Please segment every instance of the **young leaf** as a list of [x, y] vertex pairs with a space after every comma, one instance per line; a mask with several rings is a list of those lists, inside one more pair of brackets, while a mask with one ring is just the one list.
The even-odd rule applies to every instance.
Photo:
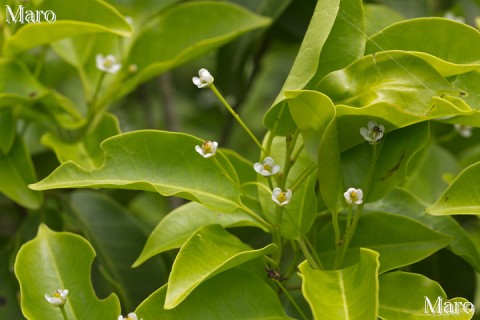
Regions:
[[439, 199], [431, 206], [426, 209], [427, 213], [434, 215], [474, 214], [480, 214], [480, 187], [478, 183], [478, 180], [480, 176], [480, 162], [468, 167], [459, 174], [451, 184], [443, 193]]
[[[480, 32], [476, 29], [466, 24], [446, 19], [434, 17], [407, 20], [396, 23], [382, 30], [370, 38], [367, 42], [365, 54], [370, 54], [383, 51], [394, 50], [401, 50], [408, 51], [424, 60], [434, 67], [442, 76], [446, 77], [479, 69], [480, 52], [480, 48], [472, 48], [471, 43], [476, 41], [480, 41]], [[404, 36], [408, 33], [408, 37]]]
[[79, 226], [97, 252], [101, 272], [108, 275], [106, 280], [111, 282], [119, 296], [125, 309], [132, 310], [145, 298], [167, 280], [167, 267], [160, 257], [149, 262], [137, 269], [132, 269], [131, 265], [146, 240], [146, 236], [132, 215], [117, 203], [108, 197], [92, 191], [79, 190], [72, 194], [70, 204], [73, 212], [79, 222]]
[[361, 249], [360, 254], [360, 260], [358, 263], [341, 270], [313, 270], [306, 260], [299, 265], [300, 273], [302, 280], [302, 291], [312, 310], [315, 319], [329, 320], [350, 319], [374, 320], [377, 319], [378, 299], [378, 267], [379, 269], [378, 253], [368, 249]]
[[[57, 20], [53, 23], [30, 23], [25, 25], [5, 41], [4, 46], [4, 53], [7, 57], [11, 57], [31, 48], [50, 43], [63, 38], [72, 37], [88, 33], [103, 32], [108, 32], [117, 34], [123, 36], [127, 36], [133, 31], [131, 27], [114, 7], [105, 2], [93, 0], [69, 0], [68, 2], [61, 0], [44, 0], [37, 9], [45, 11], [51, 10], [55, 13]], [[14, 15], [19, 8], [12, 8]]]
[[285, 102], [285, 97], [283, 92], [293, 90], [302, 90], [316, 74], [322, 50], [334, 24], [340, 5], [340, 0], [321, 0], [317, 2], [316, 7], [296, 58], [291, 70], [279, 95], [270, 109], [266, 114], [264, 118], [265, 126], [271, 130], [276, 129], [273, 134], [286, 134], [294, 124], [292, 120]]
[[97, 298], [91, 284], [90, 277], [91, 266], [95, 253], [90, 244], [80, 236], [69, 233], [52, 231], [44, 225], [40, 225], [37, 237], [23, 245], [16, 258], [15, 265], [15, 273], [20, 283], [20, 291], [22, 312], [27, 319], [64, 319], [58, 307], [53, 306], [43, 297], [47, 293], [51, 296], [56, 289], [69, 289], [67, 301], [64, 307], [69, 319], [116, 319], [120, 313], [120, 305], [117, 297], [113, 294], [101, 301]]
[[[267, 26], [271, 19], [256, 15], [236, 5], [229, 3], [201, 1], [203, 2], [190, 2], [176, 5], [164, 11], [145, 28], [134, 43], [128, 56], [127, 63], [137, 65], [139, 71], [124, 84], [127, 92], [137, 85], [157, 75], [202, 55], [249, 31]], [[172, 25], [177, 26], [172, 29]]]
[[200, 204], [194, 202], [190, 202], [174, 210], [165, 217], [161, 221], [149, 236], [142, 252], [133, 265], [133, 267], [137, 267], [153, 256], [172, 249], [179, 248], [187, 241], [196, 230], [207, 225], [218, 224], [224, 227], [251, 226], [263, 227], [245, 213], [238, 210], [230, 213], [223, 213], [212, 210]]
[[175, 195], [199, 202], [212, 209], [229, 212], [234, 210], [239, 206], [240, 198], [238, 178], [231, 165], [219, 150], [213, 158], [204, 158], [195, 151], [195, 145], [201, 145], [203, 141], [187, 134], [159, 131], [144, 130], [123, 134], [105, 140], [101, 145], [104, 152], [104, 163], [94, 170], [89, 171], [70, 161], [64, 163], [49, 176], [43, 180], [30, 186], [33, 190], [42, 190], [62, 188], [84, 188], [89, 187], [96, 188], [100, 187], [155, 191], [167, 196]]
[[381, 52], [367, 56], [357, 60], [346, 68], [331, 73], [318, 82], [315, 88], [330, 97], [335, 104], [344, 104], [360, 108], [381, 103], [387, 103], [409, 113], [416, 115], [427, 114], [432, 106], [432, 96], [451, 95], [460, 95], [460, 91], [455, 88], [425, 61], [408, 52], [392, 51], [390, 52]]
[[196, 233], [191, 236], [181, 249], [173, 265], [168, 282], [168, 287], [164, 305], [165, 309], [172, 309], [179, 305], [193, 290], [203, 282], [217, 274], [246, 262], [273, 252], [275, 249], [275, 245], [271, 244], [259, 250], [252, 250], [237, 238], [226, 231], [220, 225], [211, 225], [199, 229]]
[[183, 303], [173, 309], [163, 309], [167, 291], [167, 286], [160, 288], [142, 303], [135, 312], [139, 318], [148, 319], [177, 320], [231, 319], [288, 319], [276, 294], [267, 283], [249, 271], [238, 268], [234, 268], [226, 271], [204, 282], [183, 301]]
[[[442, 233], [432, 230], [420, 223], [412, 219], [399, 215], [376, 212], [374, 213], [366, 214], [360, 218], [357, 228], [346, 255], [352, 254], [353, 255], [358, 248], [367, 248], [374, 250], [380, 254], [380, 273], [417, 262], [446, 246], [452, 241], [451, 237]], [[327, 262], [326, 265], [333, 264], [335, 253], [334, 234], [332, 225], [330, 223], [319, 232], [318, 239], [321, 239], [318, 246], [320, 259]]]
[[[466, 299], [460, 298], [456, 298], [448, 300], [446, 294], [438, 283], [420, 274], [401, 272], [392, 272], [380, 276], [379, 311], [379, 317], [383, 319], [394, 320], [423, 320], [434, 319], [467, 320], [472, 318], [474, 311], [468, 312], [468, 307], [472, 305]], [[453, 313], [444, 312], [451, 309], [443, 309], [448, 303], [452, 303]], [[459, 305], [458, 309], [454, 308], [455, 304]], [[456, 309], [459, 313], [454, 313]], [[465, 310], [463, 306], [467, 306]]]

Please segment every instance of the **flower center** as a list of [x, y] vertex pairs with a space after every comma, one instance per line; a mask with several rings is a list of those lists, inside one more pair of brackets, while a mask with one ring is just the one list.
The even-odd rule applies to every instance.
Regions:
[[104, 62], [104, 67], [109, 68], [111, 68], [113, 66], [114, 62], [112, 59], [106, 59]]
[[212, 147], [212, 143], [209, 141], [207, 141], [203, 143], [202, 148], [204, 152], [204, 153], [208, 154], [206, 153], [211, 153], [213, 152]]
[[281, 203], [285, 202], [287, 199], [285, 192], [281, 192], [277, 197], [277, 200]]
[[272, 169], [270, 165], [268, 164], [263, 164], [263, 169], [269, 172], [271, 172]]
[[54, 291], [56, 292], [52, 295], [56, 298], [61, 298], [61, 294], [57, 291]]

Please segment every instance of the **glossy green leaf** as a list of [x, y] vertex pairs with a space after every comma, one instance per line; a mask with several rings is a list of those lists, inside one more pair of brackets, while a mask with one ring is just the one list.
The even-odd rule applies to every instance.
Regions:
[[[466, 299], [460, 298], [456, 298], [448, 300], [444, 291], [438, 283], [420, 274], [401, 272], [392, 272], [380, 276], [379, 311], [379, 316], [381, 319], [396, 320], [421, 320], [434, 319], [467, 320], [472, 318], [474, 312], [468, 312], [470, 305]], [[457, 309], [454, 305], [457, 304]]]
[[162, 287], [154, 293], [139, 306], [135, 312], [139, 318], [147, 319], [182, 320], [227, 319], [288, 319], [276, 294], [268, 284], [249, 271], [235, 268], [224, 272], [204, 282], [183, 301], [180, 305], [173, 309], [167, 310], [163, 308], [166, 297], [167, 286]]
[[336, 113], [335, 107], [329, 98], [322, 93], [313, 91], [300, 90], [285, 92], [290, 112], [302, 135], [304, 142], [306, 151], [312, 160], [318, 164], [319, 184], [321, 194], [326, 204], [331, 211], [336, 212], [339, 206], [339, 201], [342, 187], [340, 164], [340, 150], [339, 150], [335, 117]]
[[[348, 150], [342, 153], [342, 167], [345, 186], [350, 187], [361, 188], [368, 191], [365, 201], [371, 202], [379, 199], [403, 181], [407, 173], [408, 164], [413, 155], [421, 149], [426, 143], [429, 136], [429, 124], [425, 122], [417, 124], [391, 132], [382, 138], [381, 144], [376, 146], [377, 148], [378, 158], [374, 168], [372, 168], [373, 156], [373, 146], [367, 143], [366, 141], [354, 148]], [[359, 128], [355, 128], [358, 130], [356, 135], [359, 135]], [[363, 124], [366, 128], [367, 123]], [[365, 184], [371, 182], [368, 186]], [[370, 181], [370, 174], [372, 177]]]
[[15, 273], [20, 283], [21, 305], [24, 316], [28, 319], [64, 319], [59, 309], [51, 305], [43, 296], [47, 293], [51, 295], [57, 289], [69, 289], [67, 301], [64, 307], [69, 319], [116, 319], [120, 313], [120, 304], [114, 293], [102, 301], [97, 298], [91, 284], [90, 277], [91, 266], [95, 253], [90, 244], [83, 237], [70, 233], [50, 231], [45, 225], [41, 225], [36, 238], [23, 245], [16, 258], [15, 265]]
[[0, 153], [8, 153], [13, 145], [15, 139], [16, 129], [15, 120], [13, 116], [12, 110], [9, 108], [0, 108]]
[[464, 170], [459, 174], [451, 184], [443, 193], [439, 199], [431, 206], [426, 209], [427, 213], [434, 215], [472, 214], [480, 214], [480, 188], [478, 184], [478, 180], [480, 176], [480, 163], [475, 163]]
[[81, 167], [87, 170], [93, 170], [101, 165], [103, 161], [103, 153], [100, 147], [101, 142], [108, 138], [120, 133], [120, 130], [117, 118], [110, 114], [106, 114], [96, 128], [91, 132], [86, 132], [86, 135], [74, 141], [64, 141], [59, 135], [52, 132], [47, 132], [41, 139], [42, 144], [53, 149], [60, 163], [63, 163], [70, 160], [75, 162]]
[[450, 236], [452, 239], [448, 247], [453, 253], [461, 257], [471, 265], [475, 270], [480, 271], [480, 253], [477, 247], [469, 235], [453, 217], [447, 216], [433, 216], [425, 213], [425, 205], [409, 191], [402, 189], [394, 189], [383, 198], [375, 203], [368, 204], [365, 209], [371, 211], [380, 211], [397, 214], [409, 217], [416, 220], [434, 230]]
[[[129, 90], [138, 84], [177, 66], [202, 55], [218, 47], [251, 30], [265, 27], [270, 23], [270, 19], [256, 15], [234, 4], [223, 2], [197, 1], [176, 5], [164, 11], [143, 30], [133, 45], [128, 56], [127, 63], [137, 65], [139, 71], [124, 84]], [[172, 25], [177, 26], [172, 29]]]
[[315, 75], [319, 63], [320, 55], [331, 30], [333, 26], [340, 7], [340, 0], [319, 0], [317, 4], [306, 33], [294, 63], [281, 91], [270, 109], [266, 114], [264, 118], [264, 125], [271, 130], [275, 129], [275, 134], [283, 133], [283, 135], [290, 131], [294, 124], [292, 120], [285, 102], [284, 91], [297, 90], [303, 89]]
[[388, 51], [366, 56], [356, 61], [344, 69], [331, 73], [318, 82], [315, 88], [329, 96], [335, 104], [343, 104], [360, 108], [382, 103], [387, 103], [400, 109], [404, 112], [422, 116], [430, 111], [433, 96], [450, 95], [460, 96], [460, 91], [455, 88], [432, 67], [428, 63], [412, 54], [398, 51]]
[[140, 227], [137, 220], [133, 218], [130, 212], [111, 199], [98, 193], [80, 190], [72, 194], [70, 203], [72, 210], [79, 222], [79, 226], [97, 252], [99, 261], [99, 268], [114, 288], [122, 302], [122, 306], [131, 311], [152, 292], [158, 288], [159, 284], [165, 283], [167, 279], [167, 269], [162, 259], [158, 257], [136, 269], [132, 269], [131, 265], [146, 240], [146, 235]]
[[170, 274], [165, 302], [165, 309], [171, 309], [177, 306], [197, 287], [203, 282], [217, 274], [246, 262], [273, 252], [275, 249], [275, 245], [271, 244], [262, 249], [256, 250], [251, 249], [237, 238], [226, 231], [220, 225], [210, 225], [200, 229], [190, 237], [180, 250], [174, 263]]
[[[451, 237], [442, 233], [435, 231], [412, 219], [400, 215], [376, 212], [363, 215], [360, 219], [356, 230], [346, 255], [353, 255], [360, 248], [367, 248], [374, 250], [380, 254], [380, 273], [417, 262], [446, 246], [452, 241]], [[326, 262], [325, 265], [333, 265], [335, 254], [334, 234], [332, 225], [330, 223], [320, 231], [318, 238], [321, 239], [318, 246], [319, 254], [321, 260]]]
[[101, 145], [104, 152], [104, 163], [94, 170], [89, 171], [70, 161], [64, 163], [49, 176], [43, 180], [30, 186], [33, 190], [42, 190], [62, 188], [96, 188], [100, 187], [155, 191], [167, 196], [174, 195], [199, 202], [212, 209], [223, 211], [232, 211], [238, 207], [240, 197], [238, 179], [227, 159], [218, 150], [214, 158], [204, 158], [195, 151], [195, 145], [201, 145], [203, 141], [192, 136], [185, 134], [161, 131], [152, 131], [146, 130], [122, 134], [105, 140]]
[[480, 40], [480, 32], [476, 29], [465, 24], [442, 18], [420, 18], [403, 21], [392, 25], [372, 36], [367, 43], [366, 50], [366, 54], [392, 50], [402, 50], [411, 52], [430, 64], [444, 77], [480, 69], [480, 48], [472, 48], [471, 43]]
[[378, 253], [368, 249], [361, 249], [360, 258], [359, 262], [349, 267], [339, 270], [313, 270], [306, 260], [299, 265], [300, 275], [302, 278], [302, 291], [312, 310], [315, 319], [331, 320], [351, 320], [355, 319], [362, 320], [377, 320], [378, 296], [378, 267], [379, 269]]
[[321, 52], [317, 70], [314, 77], [310, 82], [315, 84], [328, 73], [345, 67], [357, 59], [363, 56], [366, 38], [364, 17], [362, 0], [341, 0], [340, 5], [336, 19]]
[[[365, 26], [365, 32], [367, 37], [370, 37], [374, 34], [388, 26], [399, 21], [403, 20], [403, 18], [398, 12], [391, 9], [386, 5], [382, 4], [368, 3], [364, 4]], [[368, 40], [371, 41], [371, 39]]]
[[27, 208], [34, 209], [38, 208], [43, 203], [43, 197], [41, 193], [29, 189], [27, 185], [37, 180], [33, 165], [28, 150], [20, 137], [15, 137], [15, 141], [14, 144], [8, 153], [4, 154], [0, 151], [0, 191], [8, 197], [19, 204]]
[[137, 267], [153, 256], [172, 249], [179, 248], [200, 228], [208, 225], [217, 224], [227, 227], [254, 226], [261, 227], [255, 220], [244, 212], [238, 211], [223, 213], [212, 210], [200, 204], [194, 202], [190, 202], [174, 210], [165, 216], [149, 236], [142, 252], [135, 262], [133, 266]]
[[51, 23], [46, 22], [40, 23], [32, 23], [26, 24], [10, 37], [6, 39], [4, 46], [4, 54], [7, 56], [14, 56], [26, 50], [58, 40], [63, 38], [72, 37], [88, 33], [105, 32], [109, 32], [123, 36], [127, 36], [133, 31], [131, 27], [114, 7], [103, 1], [91, 0], [70, 0], [66, 2], [62, 0], [44, 0], [36, 10], [53, 10], [56, 16], [56, 21]]

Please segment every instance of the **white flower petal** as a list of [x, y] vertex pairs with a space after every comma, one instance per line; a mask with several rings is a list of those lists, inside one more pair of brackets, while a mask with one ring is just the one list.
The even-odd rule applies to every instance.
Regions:
[[203, 68], [201, 68], [198, 73], [198, 77], [193, 77], [192, 80], [195, 85], [199, 88], [203, 88], [208, 86], [212, 84], [214, 81], [214, 79], [207, 69]]

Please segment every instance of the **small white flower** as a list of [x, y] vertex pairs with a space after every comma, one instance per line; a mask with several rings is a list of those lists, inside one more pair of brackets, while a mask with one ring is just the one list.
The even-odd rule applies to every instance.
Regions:
[[[127, 317], [126, 318], [121, 315], [118, 318], [118, 320], [138, 320], [138, 318], [136, 314], [134, 313], [129, 313]], [[139, 319], [142, 320], [144, 319]]]
[[96, 65], [99, 70], [113, 74], [118, 72], [121, 68], [121, 64], [120, 63], [116, 63], [116, 59], [112, 54], [108, 55], [105, 57], [101, 54], [97, 54], [96, 59]]
[[471, 137], [473, 128], [472, 126], [458, 124], [454, 124], [454, 127], [455, 129], [462, 137], [467, 138]]
[[201, 146], [197, 145], [196, 147], [195, 145], [195, 150], [201, 155], [205, 158], [208, 158], [215, 155], [218, 145], [219, 144], [215, 141], [205, 141]]
[[361, 189], [349, 188], [344, 194], [345, 199], [348, 204], [361, 204], [363, 201], [363, 192]]
[[263, 161], [263, 163], [258, 162], [254, 164], [254, 169], [255, 171], [263, 176], [267, 177], [275, 174], [279, 172], [280, 170], [280, 165], [275, 165], [274, 163], [274, 159], [270, 157], [266, 157]]
[[214, 81], [214, 79], [207, 69], [203, 68], [198, 71], [199, 77], [193, 77], [192, 80], [195, 85], [199, 88], [202, 88], [210, 86]]
[[292, 192], [290, 189], [286, 189], [286, 191], [285, 192], [280, 189], [278, 187], [274, 189], [272, 193], [272, 200], [276, 203], [281, 206], [288, 204], [290, 201], [292, 196]]
[[67, 289], [63, 290], [62, 289], [58, 289], [54, 292], [53, 296], [46, 294], [45, 295], [46, 300], [51, 304], [57, 307], [59, 307], [63, 306], [66, 302], [66, 296], [67, 296], [69, 292]]
[[380, 124], [381, 125], [378, 124], [374, 121], [369, 121], [368, 124], [368, 128], [364, 127], [360, 128], [360, 133], [365, 139], [367, 141], [371, 144], [377, 144], [383, 136], [384, 134], [384, 126]]

